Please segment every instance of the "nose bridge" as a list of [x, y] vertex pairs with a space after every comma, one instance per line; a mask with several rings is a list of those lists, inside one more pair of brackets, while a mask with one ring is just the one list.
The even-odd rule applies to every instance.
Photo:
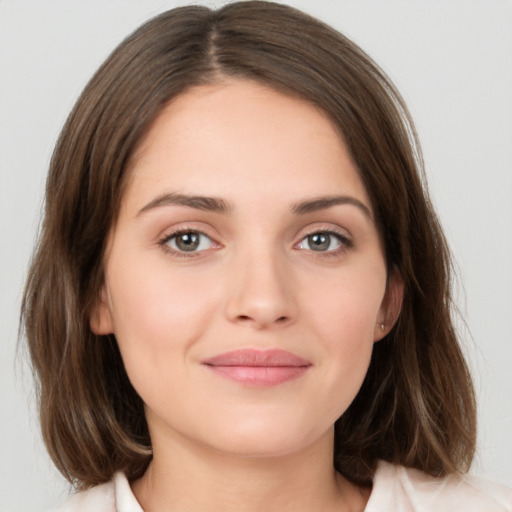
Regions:
[[250, 243], [239, 248], [233, 256], [231, 276], [231, 287], [227, 307], [227, 315], [231, 321], [250, 323], [257, 328], [262, 328], [269, 325], [290, 323], [295, 318], [295, 305], [293, 295], [290, 291], [292, 287], [290, 269], [286, 263], [286, 256], [279, 246], [269, 241], [260, 239], [258, 243]]

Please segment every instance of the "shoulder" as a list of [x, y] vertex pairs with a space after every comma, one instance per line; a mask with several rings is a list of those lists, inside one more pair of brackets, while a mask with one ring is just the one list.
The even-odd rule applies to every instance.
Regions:
[[59, 508], [54, 512], [143, 512], [131, 490], [129, 483], [124, 474], [118, 472], [111, 481], [73, 495]]
[[502, 485], [475, 476], [465, 475], [451, 475], [445, 478], [437, 479], [417, 470], [380, 462], [374, 478], [373, 490], [365, 512], [374, 512], [386, 510], [397, 512], [452, 512], [457, 509], [465, 512], [512, 512], [512, 490]]
[[114, 482], [109, 482], [75, 494], [70, 497], [62, 506], [58, 508], [55, 512], [75, 512], [82, 511], [86, 512], [90, 511], [105, 512], [116, 512]]

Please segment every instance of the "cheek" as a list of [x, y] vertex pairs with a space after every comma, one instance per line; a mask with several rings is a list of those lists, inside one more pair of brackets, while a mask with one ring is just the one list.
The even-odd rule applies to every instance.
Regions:
[[[309, 295], [309, 300], [304, 296], [301, 302], [309, 311], [304, 317], [311, 319], [323, 334], [320, 338], [333, 345], [332, 349], [343, 346], [352, 347], [356, 350], [363, 342], [373, 343], [375, 326], [378, 322], [386, 287], [386, 270], [384, 265], [378, 261], [373, 265], [361, 265], [359, 272], [352, 269], [342, 269], [336, 276], [313, 283], [304, 282], [300, 288]], [[341, 340], [345, 342], [340, 344]]]
[[168, 362], [183, 360], [183, 353], [199, 339], [215, 313], [217, 301], [213, 293], [201, 293], [204, 282], [201, 276], [180, 272], [170, 273], [164, 262], [153, 265], [139, 265], [132, 259], [125, 260], [107, 275], [110, 295], [110, 303], [114, 326], [114, 330], [128, 374], [132, 377], [150, 375]]
[[339, 417], [348, 407], [360, 388], [368, 369], [374, 344], [375, 326], [378, 320], [386, 284], [386, 272], [384, 267], [376, 265], [375, 268], [369, 267], [364, 272], [347, 275], [340, 274], [339, 278], [330, 282], [324, 282], [323, 286], [316, 288], [313, 299], [306, 303], [310, 311], [305, 316], [311, 322], [310, 327], [316, 334], [316, 338], [324, 356], [323, 374], [327, 391], [324, 395], [328, 402], [331, 396], [339, 396], [338, 401], [331, 401], [333, 419]]

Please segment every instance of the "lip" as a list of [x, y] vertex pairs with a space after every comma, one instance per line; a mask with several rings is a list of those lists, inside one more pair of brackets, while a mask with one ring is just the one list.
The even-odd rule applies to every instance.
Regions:
[[220, 354], [202, 361], [203, 365], [221, 377], [251, 386], [260, 387], [271, 387], [300, 377], [312, 366], [311, 362], [287, 351], [275, 349], [270, 350], [240, 349]]

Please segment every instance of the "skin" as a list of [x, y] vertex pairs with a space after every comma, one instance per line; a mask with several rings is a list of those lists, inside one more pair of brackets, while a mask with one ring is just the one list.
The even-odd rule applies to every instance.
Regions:
[[[389, 277], [369, 198], [342, 139], [327, 117], [312, 105], [246, 80], [227, 80], [218, 84], [194, 88], [175, 99], [161, 112], [134, 155], [118, 221], [112, 231], [105, 262], [105, 285], [90, 326], [98, 334], [115, 333], [130, 380], [144, 401], [155, 456], [146, 474], [132, 488], [144, 510], [267, 510], [363, 510], [369, 496], [334, 472], [332, 463], [334, 422], [347, 409], [360, 387], [366, 373], [374, 343], [387, 334], [397, 317], [402, 290], [399, 278]], [[223, 378], [201, 363], [207, 358], [239, 348], [288, 350], [312, 363], [300, 377], [272, 386], [253, 386]], [[196, 205], [176, 204], [177, 194], [212, 197], [222, 201], [225, 211], [212, 211]], [[335, 195], [351, 198], [346, 202], [297, 213], [297, 203]], [[177, 230], [203, 234], [195, 251], [182, 251], [184, 237], [172, 235]], [[330, 232], [326, 244], [315, 246], [310, 235]]]

